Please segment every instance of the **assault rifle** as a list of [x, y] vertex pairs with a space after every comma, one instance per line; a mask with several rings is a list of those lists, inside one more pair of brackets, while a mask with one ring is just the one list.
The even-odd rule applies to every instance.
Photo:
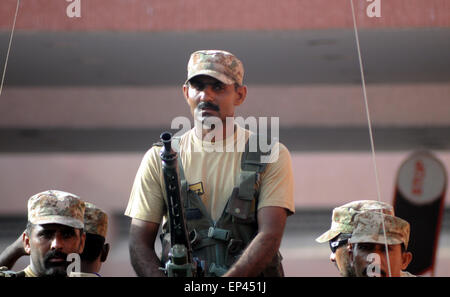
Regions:
[[192, 256], [192, 251], [186, 225], [183, 203], [180, 193], [180, 187], [178, 167], [178, 154], [172, 148], [172, 135], [167, 132], [163, 132], [160, 137], [163, 144], [160, 154], [162, 162], [162, 168], [168, 203], [169, 223], [171, 246], [169, 253], [169, 260], [166, 262], [164, 270], [169, 277], [187, 277], [200, 276], [201, 272], [201, 268]]

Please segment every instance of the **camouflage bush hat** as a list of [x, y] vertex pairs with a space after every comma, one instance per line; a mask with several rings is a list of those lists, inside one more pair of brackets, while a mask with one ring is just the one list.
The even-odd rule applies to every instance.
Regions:
[[354, 219], [355, 215], [365, 211], [371, 211], [378, 212], [382, 211], [384, 213], [394, 215], [394, 211], [392, 206], [386, 203], [373, 200], [358, 200], [346, 204], [333, 209], [332, 215], [332, 219], [331, 228], [316, 239], [317, 242], [322, 243], [327, 242], [335, 237], [341, 233], [352, 233], [354, 229]]
[[386, 240], [388, 245], [405, 244], [405, 250], [408, 246], [410, 231], [410, 224], [406, 221], [398, 217], [374, 212], [364, 212], [355, 216], [355, 228], [349, 243], [374, 243], [385, 244], [385, 238], [383, 230], [383, 217], [384, 219], [384, 225], [386, 233]]
[[85, 209], [84, 220], [85, 232], [102, 236], [102, 237], [106, 238], [108, 223], [108, 217], [106, 213], [93, 204], [88, 202], [84, 202], [86, 207]]
[[244, 70], [242, 62], [232, 54], [228, 52], [220, 50], [200, 50], [191, 54], [187, 69], [188, 73], [186, 83], [195, 76], [202, 75], [207, 75], [215, 78], [225, 84], [232, 84], [236, 83], [242, 85], [243, 82]]
[[49, 224], [53, 223], [60, 224], [80, 229], [84, 227], [84, 219], [85, 203], [77, 196], [70, 193], [57, 190], [49, 190], [33, 195], [28, 201], [28, 221], [33, 224]]

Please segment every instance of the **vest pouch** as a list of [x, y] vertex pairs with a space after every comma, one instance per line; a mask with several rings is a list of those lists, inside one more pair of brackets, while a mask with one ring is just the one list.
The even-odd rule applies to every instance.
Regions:
[[239, 195], [239, 188], [235, 187], [229, 200], [227, 205], [226, 212], [235, 218], [239, 219], [240, 222], [245, 223], [250, 223], [254, 221], [254, 216], [251, 216], [252, 211], [253, 197], [243, 197]]
[[193, 255], [205, 263], [205, 267], [208, 269], [205, 272], [205, 276], [221, 276], [228, 270], [229, 266], [226, 265], [226, 260], [227, 256], [226, 254], [227, 246], [225, 241], [213, 239], [214, 238], [206, 238], [200, 241], [193, 249]]
[[211, 238], [220, 240], [225, 241], [229, 241], [230, 237], [230, 231], [228, 230], [223, 229], [214, 227], [210, 227], [208, 231], [208, 237]]

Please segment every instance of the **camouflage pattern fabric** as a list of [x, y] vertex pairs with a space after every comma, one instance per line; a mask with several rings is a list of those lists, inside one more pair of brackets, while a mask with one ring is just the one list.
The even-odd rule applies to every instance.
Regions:
[[[355, 216], [355, 225], [356, 225], [349, 243], [375, 243], [393, 245], [404, 243], [406, 249], [408, 246], [410, 231], [410, 224], [406, 221], [397, 217], [374, 212], [364, 212]], [[383, 228], [383, 219], [384, 221], [384, 227], [386, 234], [386, 241], [385, 238]]]
[[55, 190], [49, 190], [33, 195], [28, 201], [28, 221], [34, 224], [48, 224], [53, 223], [60, 224], [76, 228], [84, 228], [84, 219], [85, 203], [77, 196], [71, 193]]
[[242, 86], [243, 82], [244, 70], [242, 62], [232, 54], [228, 52], [220, 50], [200, 50], [202, 51], [197, 51], [191, 54], [187, 69], [188, 73], [186, 83], [195, 76], [202, 75], [207, 75], [215, 78], [225, 84], [232, 84], [236, 83]]
[[355, 216], [360, 213], [365, 211], [378, 212], [382, 212], [386, 214], [394, 215], [394, 211], [392, 206], [386, 203], [373, 200], [359, 200], [357, 201], [353, 201], [351, 202], [333, 209], [332, 217], [332, 221], [331, 228], [316, 239], [316, 241], [320, 243], [327, 242], [335, 237], [341, 233], [346, 233], [351, 234], [353, 231], [355, 226], [354, 221]]
[[85, 201], [85, 209], [84, 220], [85, 232], [88, 233], [99, 235], [105, 238], [107, 233], [108, 223], [108, 217], [106, 213], [93, 204]]

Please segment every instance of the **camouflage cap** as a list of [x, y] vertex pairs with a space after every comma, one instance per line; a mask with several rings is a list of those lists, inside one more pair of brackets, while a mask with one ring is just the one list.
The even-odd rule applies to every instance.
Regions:
[[404, 243], [406, 249], [408, 246], [410, 231], [410, 224], [406, 221], [398, 217], [374, 212], [364, 212], [355, 216], [355, 228], [349, 243], [376, 243], [385, 244], [385, 238], [383, 228], [383, 217], [384, 219], [384, 226], [386, 233], [386, 240], [388, 245], [392, 245]]
[[28, 221], [33, 224], [48, 224], [53, 223], [60, 224], [76, 228], [84, 228], [84, 219], [85, 203], [77, 196], [70, 193], [57, 190], [49, 190], [33, 195], [28, 201]]
[[99, 235], [106, 238], [108, 223], [108, 217], [106, 213], [93, 204], [88, 202], [85, 202], [86, 207], [85, 210], [84, 218], [85, 232], [88, 233]]
[[331, 228], [316, 239], [317, 242], [321, 243], [326, 242], [332, 239], [341, 233], [352, 233], [354, 228], [354, 217], [359, 213], [366, 211], [381, 211], [384, 213], [393, 215], [394, 211], [392, 206], [386, 203], [373, 200], [358, 200], [346, 204], [333, 209], [332, 218]]
[[188, 73], [186, 83], [195, 76], [200, 75], [207, 75], [215, 78], [225, 84], [232, 84], [237, 83], [241, 86], [243, 82], [244, 70], [242, 62], [232, 54], [228, 52], [220, 50], [200, 50], [191, 54], [187, 69]]

